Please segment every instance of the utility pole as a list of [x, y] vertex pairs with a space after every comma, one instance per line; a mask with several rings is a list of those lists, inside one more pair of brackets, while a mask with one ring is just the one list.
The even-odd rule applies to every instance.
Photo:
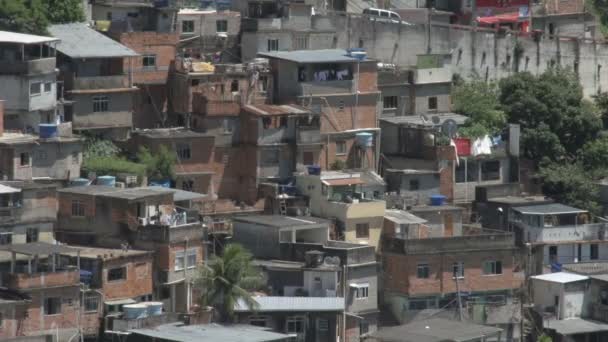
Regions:
[[463, 321], [462, 310], [462, 306], [461, 295], [459, 287], [458, 278], [459, 274], [457, 273], [454, 278], [456, 283], [457, 295], [459, 311], [458, 312], [460, 321]]

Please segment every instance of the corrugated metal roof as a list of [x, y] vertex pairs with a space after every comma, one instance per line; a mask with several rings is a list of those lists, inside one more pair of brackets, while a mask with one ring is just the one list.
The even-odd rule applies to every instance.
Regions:
[[[430, 128], [439, 126], [443, 124], [446, 120], [450, 119], [455, 121], [459, 125], [464, 124], [468, 118], [466, 116], [454, 113], [440, 113], [433, 115], [430, 114], [424, 116], [427, 118], [425, 118], [421, 115], [410, 115], [404, 116], [386, 117], [379, 119], [382, 121], [394, 124], [407, 126], [411, 127], [426, 128]], [[433, 117], [437, 117], [439, 120], [438, 124], [433, 123]]]
[[603, 331], [608, 331], [608, 324], [596, 321], [594, 321], [578, 318], [572, 318], [564, 320], [544, 320], [544, 327], [547, 329], [553, 330], [562, 335], [567, 335], [584, 334]]
[[20, 254], [27, 255], [32, 255], [41, 254], [46, 255], [56, 253], [56, 254], [69, 253], [76, 251], [76, 249], [67, 246], [61, 245], [52, 244], [43, 242], [34, 242], [32, 243], [26, 243], [6, 245], [0, 246], [0, 251], [4, 251], [13, 252]]
[[58, 41], [58, 39], [53, 37], [40, 36], [36, 35], [26, 34], [14, 32], [4, 31], [0, 31], [0, 43], [8, 43], [31, 44], [37, 44]]
[[564, 272], [557, 272], [555, 273], [549, 273], [530, 277], [531, 279], [540, 280], [557, 283], [567, 283], [586, 280], [590, 277], [577, 274]]
[[523, 214], [534, 214], [538, 215], [553, 214], [569, 214], [584, 213], [588, 211], [557, 203], [551, 203], [549, 204], [544, 204], [538, 205], [517, 207], [513, 208], [513, 210]]
[[320, 50], [306, 50], [286, 51], [282, 51], [258, 53], [259, 56], [266, 58], [272, 58], [286, 60], [298, 63], [329, 63], [333, 62], [356, 63], [359, 59], [349, 56], [347, 51], [342, 49], [322, 49]]
[[8, 186], [1, 184], [0, 185], [0, 194], [16, 193], [21, 192], [21, 189], [19, 189]]
[[282, 228], [297, 227], [301, 227], [309, 225], [313, 225], [316, 226], [322, 224], [327, 224], [331, 221], [325, 219], [309, 216], [303, 216], [295, 217], [279, 215], [249, 215], [247, 216], [240, 216], [232, 218], [234, 222], [246, 222], [269, 226], [270, 227]]
[[68, 24], [51, 25], [48, 29], [53, 36], [58, 38], [62, 41], [57, 45], [57, 50], [63, 54], [72, 58], [103, 58], [126, 57], [139, 56], [136, 52], [104, 35], [89, 27], [83, 23], [72, 23]]
[[414, 224], [425, 223], [428, 221], [406, 211], [390, 209], [391, 210], [386, 210], [385, 214], [385, 218], [389, 219], [389, 220], [399, 224]]
[[[318, 312], [323, 311], [343, 311], [345, 308], [345, 302], [343, 297], [291, 297], [269, 296], [257, 297], [254, 298], [259, 305], [256, 312], [295, 312], [314, 311]], [[249, 312], [251, 311], [243, 301], [239, 300], [235, 305], [235, 312]]]
[[281, 341], [287, 339], [288, 335], [283, 334], [270, 331], [265, 328], [247, 325], [238, 324], [230, 325], [208, 324], [200, 325], [183, 325], [183, 323], [161, 325], [150, 329], [137, 329], [129, 331], [133, 334], [148, 336], [164, 340], [180, 342], [211, 341], [234, 342], [244, 342]]
[[322, 183], [329, 186], [343, 186], [354, 185], [365, 184], [365, 182], [360, 178], [356, 178], [352, 177], [354, 178], [333, 179], [322, 180]]

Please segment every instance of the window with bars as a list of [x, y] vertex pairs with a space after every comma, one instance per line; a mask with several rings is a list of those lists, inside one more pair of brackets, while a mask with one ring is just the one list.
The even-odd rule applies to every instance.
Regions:
[[453, 274], [453, 278], [460, 279], [464, 278], [464, 263], [462, 262], [454, 262], [452, 266]]
[[176, 144], [176, 151], [177, 155], [180, 160], [189, 160], [191, 157], [191, 149], [190, 144], [186, 143], [180, 143]]
[[83, 202], [79, 200], [72, 200], [72, 210], [71, 210], [73, 218], [74, 217], [84, 217], [85, 215], [85, 206]]
[[227, 20], [217, 20], [216, 23], [216, 32], [221, 33], [226, 33], [228, 30], [228, 24]]
[[483, 265], [483, 274], [486, 275], [498, 275], [502, 274], [502, 263], [501, 261], [497, 261], [491, 260], [493, 261], [485, 261]]
[[430, 274], [430, 268], [428, 264], [426, 263], [422, 263], [417, 265], [417, 278], [420, 279], [428, 279]]
[[99, 301], [99, 297], [95, 295], [90, 295], [90, 294], [84, 296], [84, 308], [85, 312], [96, 312], [98, 311]]
[[384, 99], [383, 104], [383, 108], [386, 109], [394, 109], [398, 108], [398, 97], [396, 96], [385, 96]]
[[182, 33], [193, 33], [194, 31], [194, 21], [192, 20], [185, 20], [183, 21], [182, 22]]
[[268, 39], [267, 42], [267, 51], [278, 51], [279, 49], [279, 40], [277, 39]]
[[109, 109], [109, 101], [108, 96], [102, 95], [98, 96], [94, 96], [93, 99], [93, 112], [107, 112]]
[[142, 65], [144, 69], [155, 69], [156, 67], [156, 55], [144, 55], [142, 58]]
[[367, 223], [358, 223], [360, 224], [356, 224], [356, 238], [369, 238], [369, 224]]

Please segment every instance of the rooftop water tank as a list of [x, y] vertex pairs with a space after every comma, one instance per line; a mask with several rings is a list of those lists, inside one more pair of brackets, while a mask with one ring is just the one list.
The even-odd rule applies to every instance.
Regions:
[[373, 146], [373, 134], [371, 133], [364, 132], [360, 133], [356, 133], [356, 140], [358, 145], [364, 148], [368, 148]]
[[366, 50], [362, 48], [352, 48], [347, 50], [349, 56], [357, 59], [361, 61], [366, 59], [367, 55]]
[[77, 178], [70, 181], [70, 187], [85, 186], [86, 186], [90, 185], [91, 181], [89, 179], [83, 178]]
[[148, 305], [147, 306], [147, 315], [150, 316], [157, 316], [162, 314], [163, 303], [161, 302], [145, 302], [144, 304]]
[[131, 304], [123, 306], [124, 316], [127, 319], [137, 319], [146, 318], [148, 315], [148, 306], [145, 304]]
[[446, 197], [447, 196], [439, 195], [433, 195], [430, 197], [431, 205], [434, 206], [440, 206], [444, 204]]
[[97, 185], [108, 186], [114, 187], [116, 182], [116, 177], [108, 175], [104, 175], [106, 176], [101, 176], [97, 178], [97, 182], [96, 183]]
[[39, 124], [39, 135], [41, 139], [45, 139], [56, 138], [58, 135], [58, 129], [57, 124]]

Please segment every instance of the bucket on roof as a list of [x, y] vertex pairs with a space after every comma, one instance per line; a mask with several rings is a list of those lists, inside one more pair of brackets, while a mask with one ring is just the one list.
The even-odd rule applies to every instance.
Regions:
[[57, 124], [39, 124], [39, 134], [40, 138], [45, 139], [56, 138], [58, 135], [58, 129]]

